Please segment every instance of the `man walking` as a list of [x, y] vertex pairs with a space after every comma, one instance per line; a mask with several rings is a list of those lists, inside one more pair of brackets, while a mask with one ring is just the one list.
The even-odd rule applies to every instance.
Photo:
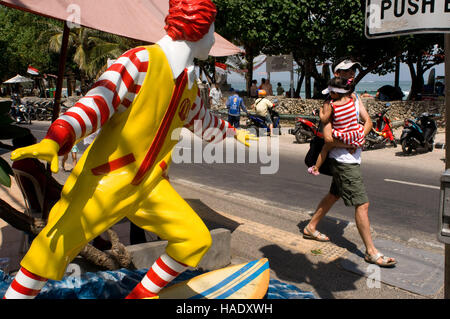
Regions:
[[[385, 256], [376, 249], [373, 242], [370, 229], [370, 223], [368, 214], [369, 202], [364, 186], [360, 168], [361, 160], [361, 147], [352, 152], [346, 148], [334, 148], [329, 153], [333, 177], [331, 186], [328, 194], [322, 199], [307, 226], [303, 229], [304, 238], [322, 241], [329, 241], [328, 237], [316, 230], [318, 224], [336, 202], [341, 198], [346, 206], [355, 206], [355, 220], [357, 228], [366, 248], [365, 256], [364, 258], [366, 262], [375, 264], [382, 267], [391, 267], [396, 264], [396, 260]], [[357, 68], [360, 64], [349, 59], [344, 59], [333, 64], [333, 69], [334, 75], [353, 81]], [[364, 123], [364, 134], [367, 135], [372, 128], [372, 122], [360, 98], [355, 92], [352, 96], [355, 102], [356, 109], [357, 113]], [[327, 100], [320, 112], [321, 121], [327, 126], [331, 126], [330, 118], [326, 118], [323, 114], [329, 114], [331, 106]], [[325, 138], [326, 142], [332, 142], [331, 129], [324, 129]]]

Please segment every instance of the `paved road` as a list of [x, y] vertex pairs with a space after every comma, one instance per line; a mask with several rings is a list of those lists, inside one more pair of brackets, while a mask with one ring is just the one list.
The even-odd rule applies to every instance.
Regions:
[[[401, 155], [401, 148], [388, 148], [364, 152], [362, 169], [368, 194], [371, 201], [370, 216], [374, 228], [405, 240], [424, 240], [431, 244], [435, 243], [439, 194], [439, 178], [444, 169], [443, 159], [445, 155], [443, 150], [436, 150], [432, 153], [424, 153], [406, 157]], [[280, 138], [280, 160], [279, 169], [275, 175], [260, 175], [261, 164], [177, 164], [172, 166], [172, 177], [201, 184], [235, 193], [257, 198], [272, 205], [293, 210], [298, 209], [313, 211], [320, 200], [328, 190], [331, 178], [325, 176], [313, 177], [307, 173], [303, 160], [309, 145], [295, 144], [292, 136], [284, 135]], [[350, 221], [353, 220], [353, 210], [345, 207], [341, 201], [332, 210], [333, 215]]]
[[[190, 162], [194, 161], [194, 152], [200, 149], [202, 157], [195, 163], [173, 163], [170, 176], [175, 180], [192, 182], [232, 193], [251, 197], [270, 206], [312, 212], [329, 187], [330, 180], [328, 176], [313, 177], [307, 173], [303, 160], [308, 148], [308, 144], [296, 144], [292, 135], [283, 135], [279, 138], [272, 140], [272, 147], [276, 150], [276, 142], [279, 143], [279, 168], [275, 174], [261, 174], [261, 168], [276, 168], [276, 158], [268, 156], [265, 147], [258, 147], [257, 163], [252, 162], [247, 151], [243, 163], [205, 164], [206, 154], [215, 154], [201, 147], [201, 142], [186, 131], [182, 134], [183, 140], [176, 148], [174, 152], [180, 160], [190, 158]], [[436, 240], [437, 214], [439, 203], [439, 178], [444, 169], [445, 150], [437, 149], [430, 153], [421, 153], [411, 156], [402, 156], [400, 147], [396, 148], [390, 147], [364, 152], [362, 170], [371, 204], [370, 209], [370, 218], [374, 229], [406, 241], [424, 241], [430, 245], [440, 245]], [[353, 210], [344, 206], [341, 200], [332, 209], [331, 215], [353, 222]], [[28, 126], [39, 140], [43, 138], [49, 123], [35, 121], [33, 125]], [[227, 161], [226, 153], [235, 147], [234, 139], [228, 139], [222, 154], [215, 155], [216, 161]], [[239, 146], [234, 152], [234, 163], [243, 148]], [[444, 133], [437, 135], [437, 142], [443, 141]], [[79, 148], [84, 152], [85, 146], [79, 142]], [[72, 159], [68, 159], [69, 166]]]

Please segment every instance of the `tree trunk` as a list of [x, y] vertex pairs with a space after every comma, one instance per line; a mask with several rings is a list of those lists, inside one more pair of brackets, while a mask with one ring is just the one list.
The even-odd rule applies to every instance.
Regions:
[[301, 72], [301, 74], [298, 80], [297, 85], [297, 86], [294, 97], [296, 98], [300, 98], [301, 97], [300, 95], [301, 91], [301, 87], [303, 83], [304, 77], [304, 72]]
[[203, 72], [203, 73], [207, 79], [208, 83], [211, 83], [209, 84], [213, 83], [213, 80], [211, 76], [206, 70], [204, 66], [205, 65], [199, 65], [201, 72]]
[[301, 94], [301, 89], [303, 82], [305, 78], [305, 70], [304, 61], [297, 59], [294, 58], [300, 70], [298, 73], [299, 77], [298, 78], [296, 90], [295, 89], [294, 96], [295, 98], [299, 98], [301, 97], [300, 92]]
[[311, 87], [312, 81], [311, 83], [312, 73], [313, 61], [309, 59], [305, 60], [305, 98], [307, 99], [311, 99], [312, 95]]
[[246, 85], [247, 97], [250, 97], [250, 88], [252, 84], [253, 76], [253, 63], [254, 55], [253, 50], [249, 47], [245, 47], [246, 56], [247, 64], [247, 71], [245, 75], [246, 81]]
[[411, 82], [412, 82], [409, 94], [407, 98], [408, 101], [418, 100], [417, 99], [419, 95], [423, 90], [424, 85], [423, 72], [423, 67], [421, 58], [419, 58], [419, 59], [416, 63], [416, 70], [414, 67], [414, 63], [410, 61], [406, 62], [409, 68], [411, 77]]

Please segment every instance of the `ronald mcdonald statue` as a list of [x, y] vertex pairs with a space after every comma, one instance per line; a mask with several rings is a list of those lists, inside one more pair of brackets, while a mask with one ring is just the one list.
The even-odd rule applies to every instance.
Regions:
[[69, 152], [75, 143], [101, 128], [100, 133], [84, 154], [64, 185], [60, 199], [51, 210], [47, 225], [35, 239], [21, 262], [21, 267], [3, 298], [8, 299], [34, 298], [44, 286], [48, 279], [61, 280], [67, 266], [86, 244], [125, 217], [138, 226], [154, 233], [168, 242], [165, 253], [154, 263], [142, 280], [126, 298], [131, 299], [156, 298], [161, 289], [189, 266], [196, 267], [211, 245], [210, 233], [200, 218], [172, 187], [166, 174], [170, 164], [172, 150], [178, 141], [172, 138], [172, 132], [184, 126], [194, 132], [194, 123], [202, 123], [203, 140], [218, 140], [217, 134], [211, 136], [209, 128], [216, 128], [223, 139], [230, 130], [236, 139], [248, 146], [247, 139], [254, 139], [245, 131], [236, 130], [228, 123], [211, 114], [205, 107], [200, 98], [194, 71], [194, 58], [206, 59], [214, 42], [215, 5], [209, 0], [170, 0], [165, 29], [168, 34], [153, 45], [134, 48], [123, 54], [98, 80], [84, 97], [51, 125], [45, 138], [39, 143], [18, 149], [11, 154], [11, 159], [36, 158], [49, 162], [53, 172], [58, 173], [58, 156]]

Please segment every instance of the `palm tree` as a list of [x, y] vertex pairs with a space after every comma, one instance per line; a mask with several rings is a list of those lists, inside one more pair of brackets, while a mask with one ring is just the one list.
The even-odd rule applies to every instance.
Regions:
[[[72, 61], [77, 65], [80, 72], [80, 78], [83, 88], [86, 81], [92, 81], [102, 73], [106, 68], [108, 59], [116, 59], [125, 51], [141, 43], [130, 39], [88, 28], [81, 27], [71, 29], [69, 35], [69, 47], [73, 53]], [[63, 34], [63, 30], [61, 26], [53, 23], [48, 23], [48, 30], [40, 36], [48, 39], [50, 51], [60, 52]]]

